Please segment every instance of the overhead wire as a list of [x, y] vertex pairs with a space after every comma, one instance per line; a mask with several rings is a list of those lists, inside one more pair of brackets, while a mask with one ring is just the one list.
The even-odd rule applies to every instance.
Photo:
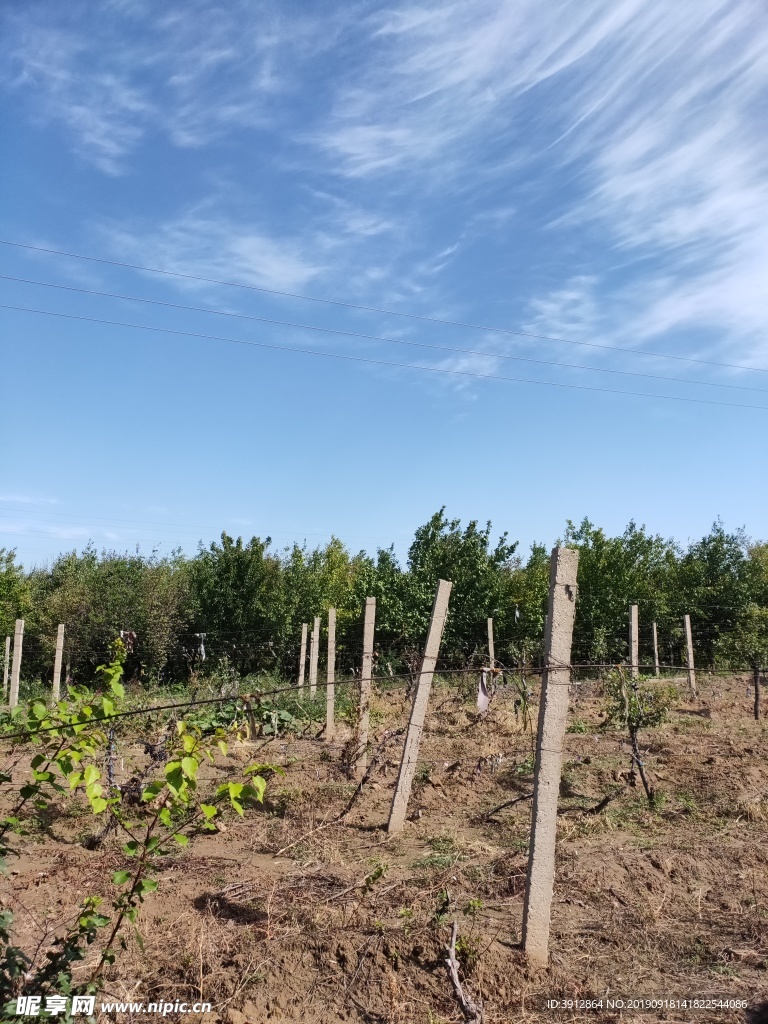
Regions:
[[717, 401], [709, 399], [651, 393], [599, 387], [591, 385], [541, 380], [442, 367], [405, 363], [345, 353], [332, 352], [264, 342], [259, 342], [195, 332], [93, 317], [2, 303], [0, 308], [39, 315], [178, 336], [278, 351], [380, 366], [396, 369], [405, 369], [465, 378], [529, 384], [566, 389], [679, 402], [755, 411], [768, 412], [768, 406]]
[[587, 342], [494, 326], [484, 325], [354, 303], [330, 298], [279, 290], [261, 286], [212, 278], [87, 255], [0, 238], [0, 244], [132, 270], [277, 296], [341, 307], [359, 311], [399, 317], [441, 325], [534, 339], [606, 350], [654, 358], [662, 358], [732, 369], [768, 373], [768, 369], [737, 364], [726, 363], [667, 353]]
[[768, 389], [736, 384], [680, 378], [665, 375], [571, 363], [512, 354], [441, 345], [411, 340], [388, 337], [343, 329], [303, 323], [210, 308], [194, 306], [149, 298], [11, 276], [0, 274], [0, 280], [4, 280], [105, 298], [115, 299], [180, 310], [233, 318], [266, 324], [388, 344], [465, 355], [470, 355], [572, 369], [708, 387], [747, 391], [768, 394]]

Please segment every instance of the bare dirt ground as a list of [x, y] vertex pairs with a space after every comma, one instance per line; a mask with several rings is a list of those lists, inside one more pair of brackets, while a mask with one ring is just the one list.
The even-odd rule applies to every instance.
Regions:
[[[470, 694], [440, 684], [433, 692], [408, 821], [401, 836], [388, 838], [385, 829], [402, 738], [393, 742], [344, 822], [323, 825], [345, 806], [356, 786], [343, 769], [343, 736], [332, 746], [319, 739], [257, 741], [231, 750], [230, 758], [282, 764], [286, 775], [270, 780], [264, 805], [159, 862], [159, 890], [145, 901], [139, 923], [143, 943], [131, 934], [108, 979], [111, 999], [211, 1001], [212, 1012], [165, 1019], [282, 1024], [444, 1024], [464, 1020], [445, 966], [452, 921], [458, 922], [457, 952], [467, 993], [483, 1004], [486, 1022], [619, 1021], [729, 1022], [768, 1019], [733, 1008], [607, 1009], [607, 999], [746, 1000], [754, 1010], [768, 995], [768, 728], [753, 720], [747, 678], [702, 679], [697, 701], [679, 703], [667, 724], [643, 736], [650, 773], [663, 798], [650, 810], [641, 787], [628, 784], [629, 749], [622, 735], [602, 727], [600, 684], [587, 682], [573, 688], [562, 783], [549, 970], [531, 973], [519, 949], [530, 824], [533, 740], [514, 715], [512, 695], [498, 695], [486, 720], [478, 721]], [[17, 938], [31, 953], [43, 933], [51, 935], [89, 893], [111, 894], [110, 874], [127, 864], [115, 837], [93, 851], [82, 846], [94, 819], [74, 806], [18, 840], [11, 877], [3, 882], [2, 903], [16, 914]], [[373, 740], [408, 721], [405, 695], [399, 692], [374, 699]], [[119, 782], [147, 761], [140, 745], [121, 744], [118, 760]], [[546, 1000], [603, 1000], [603, 1010], [547, 1009]], [[519, 796], [523, 799], [490, 815], [496, 807]]]

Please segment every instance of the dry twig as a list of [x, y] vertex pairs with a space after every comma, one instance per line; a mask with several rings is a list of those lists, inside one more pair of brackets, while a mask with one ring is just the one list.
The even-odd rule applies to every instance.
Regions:
[[468, 1024], [484, 1024], [485, 1019], [482, 1005], [471, 1000], [465, 993], [459, 977], [459, 965], [456, 957], [457, 923], [454, 919], [452, 930], [451, 942], [447, 951], [448, 955], [446, 962], [450, 979], [453, 985], [454, 990]]

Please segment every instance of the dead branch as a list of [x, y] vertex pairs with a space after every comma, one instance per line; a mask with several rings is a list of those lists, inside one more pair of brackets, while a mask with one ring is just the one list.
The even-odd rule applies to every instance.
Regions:
[[488, 820], [502, 810], [515, 805], [520, 802], [533, 798], [533, 792], [531, 792], [520, 796], [505, 802], [483, 815], [484, 820]]
[[466, 1021], [470, 1024], [484, 1024], [485, 1017], [482, 1005], [471, 1000], [465, 993], [459, 977], [459, 965], [456, 958], [457, 922], [453, 921], [451, 941], [448, 951], [448, 956], [446, 960], [449, 976]]
[[628, 784], [624, 784], [613, 791], [606, 796], [593, 807], [586, 809], [584, 813], [592, 815], [598, 814], [602, 812], [608, 804], [626, 790]]

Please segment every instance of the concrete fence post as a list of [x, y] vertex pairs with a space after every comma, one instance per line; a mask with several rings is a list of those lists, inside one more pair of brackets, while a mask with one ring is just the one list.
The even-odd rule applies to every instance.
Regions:
[[489, 661], [489, 666], [492, 670], [495, 666], [495, 648], [494, 639], [493, 620], [490, 616], [487, 620], [488, 639]]
[[299, 690], [303, 690], [305, 679], [306, 653], [308, 624], [302, 623], [299, 667], [298, 686]]
[[19, 692], [20, 670], [21, 666], [24, 626], [24, 619], [16, 619], [15, 626], [9, 700], [9, 706], [14, 707], [18, 705]]
[[690, 615], [686, 614], [684, 617], [684, 622], [686, 639], [687, 663], [687, 669], [689, 689], [692, 696], [697, 696], [697, 690], [695, 672], [694, 655]]
[[336, 608], [329, 608], [328, 613], [327, 656], [326, 717], [326, 725], [325, 736], [326, 742], [332, 742], [334, 738], [335, 724], [335, 670], [336, 648]]
[[629, 625], [629, 646], [630, 678], [635, 679], [639, 678], [639, 628], [638, 607], [636, 604], [630, 606]]
[[551, 907], [554, 884], [558, 800], [561, 774], [562, 748], [568, 710], [572, 638], [575, 615], [576, 584], [579, 554], [577, 550], [559, 547], [552, 550], [550, 577], [548, 623], [537, 736], [531, 834], [523, 915], [522, 940], [524, 952], [533, 967], [545, 967], [547, 963]]
[[416, 766], [433, 676], [448, 610], [452, 582], [439, 580], [432, 611], [419, 678], [412, 708], [395, 791], [391, 807], [387, 830], [390, 835], [401, 830], [405, 820]]
[[3, 679], [3, 701], [5, 702], [8, 696], [9, 665], [10, 661], [10, 652], [11, 640], [10, 636], [6, 636], [5, 645], [4, 670]]
[[761, 713], [760, 705], [761, 701], [761, 695], [760, 691], [761, 681], [760, 677], [761, 673], [760, 668], [756, 667], [754, 669], [754, 718], [759, 722]]
[[320, 636], [320, 616], [314, 618], [310, 647], [310, 656], [309, 679], [310, 696], [315, 696], [317, 689], [317, 682]]
[[61, 677], [61, 672], [63, 656], [64, 636], [65, 629], [64, 624], [58, 624], [53, 677], [52, 696], [53, 701], [57, 701], [60, 699]]
[[367, 597], [365, 603], [363, 637], [363, 648], [361, 670], [359, 701], [359, 708], [356, 743], [356, 766], [358, 775], [362, 777], [367, 766], [367, 751], [369, 734], [370, 712], [370, 704], [372, 688], [372, 672], [376, 600], [372, 597]]
[[658, 643], [658, 634], [656, 622], [652, 622], [652, 627], [653, 648], [654, 656], [655, 677], [659, 677], [660, 673], [660, 665]]

